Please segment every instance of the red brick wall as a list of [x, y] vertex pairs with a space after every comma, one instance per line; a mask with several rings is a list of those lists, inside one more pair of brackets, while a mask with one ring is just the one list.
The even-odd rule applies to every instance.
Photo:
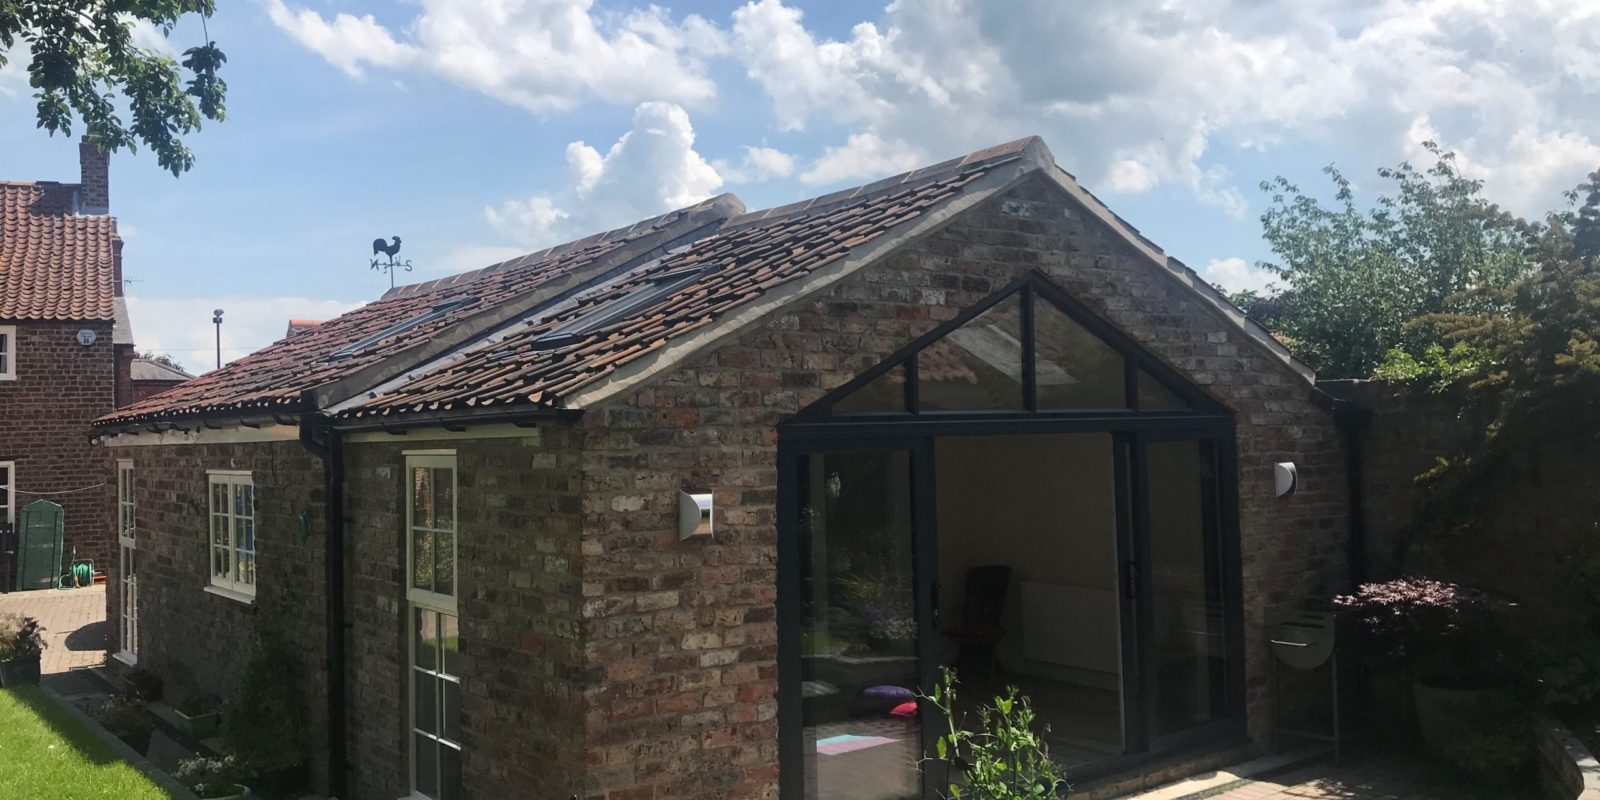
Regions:
[[130, 382], [132, 400], [129, 404], [136, 403], [172, 388], [185, 382], [181, 380], [172, 381], [139, 380]]
[[[776, 425], [827, 392], [1034, 267], [1233, 409], [1237, 418], [1250, 733], [1260, 741], [1269, 735], [1268, 656], [1261, 633], [1266, 609], [1339, 589], [1343, 574], [1347, 523], [1344, 456], [1330, 414], [1312, 404], [1309, 387], [1170, 277], [1147, 264], [1054, 189], [1037, 180], [970, 212], [937, 234], [840, 283], [725, 346], [584, 417], [584, 648], [596, 679], [586, 690], [590, 798], [749, 798], [774, 796], [777, 772], [775, 577]], [[715, 540], [680, 543], [675, 532], [676, 489], [690, 485], [715, 486], [719, 516]], [[1288, 499], [1274, 498], [1272, 468], [1278, 460], [1298, 463], [1303, 490]]]
[[398, 443], [348, 444], [346, 509], [350, 523], [350, 704], [356, 712], [350, 720], [351, 797], [389, 799], [407, 794], [407, 603], [405, 598], [404, 469], [406, 450], [454, 450], [457, 456], [459, 492], [458, 601], [461, 623], [465, 797], [567, 797], [580, 791], [583, 765], [581, 687], [596, 677], [583, 662], [578, 640], [578, 608], [585, 600], [580, 580], [578, 433], [569, 426], [549, 425], [514, 438], [444, 441], [405, 437]]
[[[117, 459], [133, 459], [138, 550], [139, 665], [165, 677], [168, 700], [180, 700], [189, 692], [212, 693], [226, 701], [233, 696], [260, 632], [272, 633], [289, 646], [297, 666], [305, 724], [301, 744], [319, 782], [326, 773], [326, 713], [323, 467], [298, 441], [259, 443], [110, 447], [109, 466]], [[254, 484], [258, 582], [255, 600], [249, 604], [203, 591], [210, 584], [208, 477], [209, 469], [251, 470]], [[108, 587], [108, 650], [120, 651], [120, 596], [116, 588], [119, 565], [111, 563]], [[310, 527], [303, 542], [300, 515], [304, 512]]]
[[[65, 514], [64, 544], [66, 552], [93, 559], [97, 569], [106, 570], [113, 552], [112, 500], [115, 486], [106, 484], [110, 461], [104, 449], [89, 443], [89, 422], [114, 409], [116, 368], [111, 322], [8, 321], [0, 320], [0, 324], [17, 326], [16, 380], [0, 381], [0, 461], [16, 461], [18, 508], [41, 497], [62, 504]], [[94, 330], [97, 342], [87, 347], [77, 343], [78, 330]]]

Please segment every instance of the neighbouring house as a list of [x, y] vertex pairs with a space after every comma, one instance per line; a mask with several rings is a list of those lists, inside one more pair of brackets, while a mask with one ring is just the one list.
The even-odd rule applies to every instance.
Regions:
[[[110, 513], [107, 452], [91, 443], [89, 423], [131, 401], [130, 369], [134, 353], [121, 277], [121, 243], [115, 218], [109, 215], [108, 154], [87, 142], [79, 144], [81, 179], [79, 183], [0, 181], [0, 526], [15, 525], [20, 508], [40, 498], [62, 505], [64, 554], [92, 559], [98, 570], [108, 569], [117, 544]], [[10, 564], [0, 564], [0, 592], [17, 588]], [[41, 584], [53, 589], [53, 576], [42, 575]]]
[[321, 324], [323, 320], [301, 319], [289, 319], [284, 339], [312, 329]]
[[140, 402], [195, 377], [174, 362], [143, 356], [136, 356], [130, 366], [131, 394], [131, 402]]
[[[303, 746], [318, 784], [341, 797], [888, 798], [923, 795], [917, 760], [935, 726], [921, 724], [912, 692], [953, 664], [973, 695], [1009, 683], [1033, 697], [1055, 753], [1081, 785], [1134, 785], [1276, 743], [1265, 616], [1348, 586], [1353, 540], [1340, 405], [1315, 389], [1313, 374], [1191, 270], [1142, 237], [1059, 168], [1041, 140], [1028, 139], [788, 206], [749, 212], [731, 195], [450, 278], [410, 286], [96, 422], [99, 440], [114, 453], [141, 554], [135, 638], [112, 645], [186, 689], [229, 695], [260, 634], [294, 655], [305, 702]], [[1297, 466], [1297, 491], [1275, 492], [1275, 464]]]

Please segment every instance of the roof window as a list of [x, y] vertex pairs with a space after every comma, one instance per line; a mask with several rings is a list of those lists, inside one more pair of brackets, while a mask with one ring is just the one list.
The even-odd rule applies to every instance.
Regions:
[[688, 269], [674, 270], [646, 277], [645, 283], [619, 296], [607, 301], [537, 337], [532, 344], [540, 349], [561, 347], [578, 341], [587, 335], [624, 319], [665, 299], [673, 293], [697, 280], [706, 271], [702, 266]]
[[416, 316], [391, 326], [377, 333], [362, 338], [353, 343], [342, 348], [331, 355], [329, 360], [340, 360], [351, 357], [368, 349], [386, 339], [393, 337], [427, 323], [435, 321], [469, 304], [473, 298], [464, 298], [439, 304]]

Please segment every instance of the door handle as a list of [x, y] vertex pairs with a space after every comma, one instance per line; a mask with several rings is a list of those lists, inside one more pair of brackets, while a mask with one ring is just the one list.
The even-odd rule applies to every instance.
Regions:
[[940, 584], [936, 581], [931, 584], [931, 598], [932, 608], [931, 617], [934, 628], [940, 624], [939, 617], [940, 612], [939, 593]]

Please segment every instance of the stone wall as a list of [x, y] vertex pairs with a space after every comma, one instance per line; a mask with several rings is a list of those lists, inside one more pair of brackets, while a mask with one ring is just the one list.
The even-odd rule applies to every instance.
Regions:
[[408, 606], [405, 596], [405, 452], [418, 450], [455, 452], [458, 464], [458, 600], [463, 683], [464, 791], [470, 797], [566, 797], [578, 792], [583, 767], [581, 685], [600, 679], [582, 663], [577, 622], [581, 602], [578, 455], [582, 432], [555, 424], [532, 429], [517, 437], [450, 441], [415, 441], [399, 437], [396, 443], [352, 443], [346, 449], [350, 631], [349, 674], [351, 798], [394, 798], [408, 794], [407, 737]]
[[[1036, 268], [1232, 409], [1237, 419], [1249, 726], [1258, 743], [1269, 741], [1271, 715], [1263, 621], [1268, 609], [1344, 589], [1347, 518], [1344, 453], [1330, 414], [1312, 403], [1310, 387], [1171, 277], [1147, 263], [1042, 179], [1038, 178], [962, 216], [944, 230], [806, 300], [688, 364], [652, 379], [646, 388], [588, 412], [581, 423], [588, 433], [583, 454], [584, 651], [599, 680], [585, 689], [591, 798], [774, 797], [777, 777], [775, 580], [778, 424], [826, 393], [1029, 270]], [[680, 543], [675, 532], [676, 490], [691, 485], [715, 486], [718, 517], [715, 539]], [[1274, 497], [1272, 467], [1279, 460], [1298, 463], [1303, 489], [1287, 499]]]
[[[0, 320], [0, 324], [16, 325], [16, 379], [0, 381], [0, 461], [16, 461], [16, 502], [19, 508], [37, 499], [47, 499], [64, 506], [64, 552], [93, 560], [97, 570], [105, 570], [113, 558], [115, 538], [112, 511], [115, 483], [106, 484], [110, 462], [104, 449], [93, 446], [89, 439], [89, 422], [114, 409], [117, 365], [110, 322]], [[79, 345], [76, 334], [85, 328], [97, 334], [94, 345]]]
[[[319, 785], [325, 785], [327, 744], [324, 561], [324, 477], [322, 463], [297, 442], [109, 447], [111, 459], [133, 459], [137, 540], [139, 665], [164, 677], [169, 703], [191, 692], [211, 693], [225, 700], [235, 696], [237, 684], [262, 632], [271, 634], [292, 651], [306, 723], [301, 744]], [[208, 469], [251, 470], [255, 494], [257, 587], [253, 603], [210, 593]], [[108, 562], [108, 648], [115, 653], [120, 648], [119, 564]], [[109, 470], [101, 476], [115, 482]], [[310, 526], [302, 530], [301, 514]]]

